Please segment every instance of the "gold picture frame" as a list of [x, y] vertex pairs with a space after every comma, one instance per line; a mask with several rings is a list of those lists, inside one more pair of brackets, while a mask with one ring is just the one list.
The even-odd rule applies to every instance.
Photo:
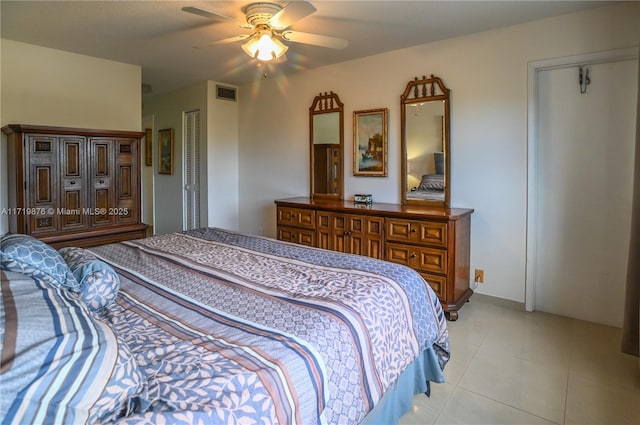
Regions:
[[158, 145], [158, 173], [162, 174], [173, 175], [173, 166], [174, 136], [174, 129], [172, 128], [159, 130]]
[[146, 128], [145, 131], [145, 165], [148, 166], [152, 166], [152, 129], [150, 128]]
[[356, 111], [353, 112], [354, 166], [353, 176], [364, 176], [387, 177], [387, 122], [388, 108], [375, 109]]

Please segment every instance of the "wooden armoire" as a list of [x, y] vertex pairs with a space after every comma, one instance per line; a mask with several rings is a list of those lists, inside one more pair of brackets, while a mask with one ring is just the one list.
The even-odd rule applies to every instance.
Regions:
[[7, 138], [8, 191], [9, 203], [1, 212], [8, 216], [10, 233], [20, 233], [32, 235], [57, 248], [64, 246], [75, 246], [86, 247], [144, 237], [147, 226], [141, 222], [140, 179], [140, 142], [143, 132], [85, 129], [12, 124], [1, 128]]

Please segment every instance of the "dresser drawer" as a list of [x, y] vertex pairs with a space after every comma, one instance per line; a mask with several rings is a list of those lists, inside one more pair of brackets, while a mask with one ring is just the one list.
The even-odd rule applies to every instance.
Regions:
[[406, 265], [415, 269], [421, 272], [428, 272], [446, 274], [447, 268], [447, 251], [442, 249], [422, 247], [393, 243], [386, 243], [386, 260]]
[[277, 207], [277, 225], [282, 226], [287, 226], [302, 227], [311, 229], [315, 229], [316, 218], [314, 210], [283, 207]]
[[418, 243], [446, 247], [447, 245], [447, 222], [418, 221], [399, 219], [386, 219], [386, 239], [392, 241]]
[[279, 240], [296, 243], [313, 247], [316, 246], [316, 232], [312, 230], [298, 228], [283, 226], [277, 226], [277, 237]]
[[420, 273], [422, 276], [428, 283], [434, 291], [440, 300], [446, 299], [446, 295], [447, 279], [445, 276], [436, 275], [424, 273]]

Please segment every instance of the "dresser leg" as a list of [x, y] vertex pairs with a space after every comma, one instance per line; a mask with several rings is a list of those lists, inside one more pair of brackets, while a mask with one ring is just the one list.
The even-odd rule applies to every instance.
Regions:
[[456, 311], [447, 311], [446, 313], [445, 311], [446, 318], [451, 321], [456, 321], [458, 318], [458, 312]]

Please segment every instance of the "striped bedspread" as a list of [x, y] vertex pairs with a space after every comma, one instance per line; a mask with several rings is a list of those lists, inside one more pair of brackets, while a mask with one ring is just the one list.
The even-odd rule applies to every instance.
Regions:
[[102, 316], [127, 343], [147, 378], [150, 407], [123, 420], [127, 423], [251, 423], [310, 424], [319, 423], [354, 424], [360, 422], [404, 370], [424, 349], [431, 348], [437, 353], [440, 369], [448, 362], [448, 338], [445, 319], [436, 295], [417, 273], [406, 267], [365, 257], [343, 254], [217, 229], [201, 229], [92, 248], [95, 254], [112, 265], [122, 278], [118, 300]]

